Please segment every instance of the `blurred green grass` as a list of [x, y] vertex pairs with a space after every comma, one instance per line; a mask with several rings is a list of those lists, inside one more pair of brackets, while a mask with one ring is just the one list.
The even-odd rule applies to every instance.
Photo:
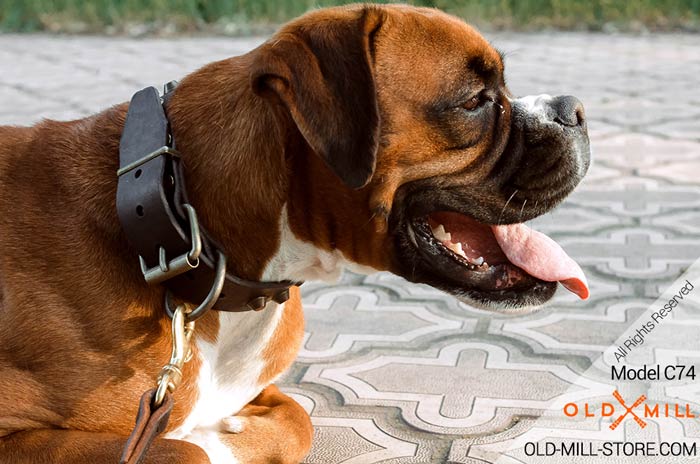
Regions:
[[[175, 33], [204, 31], [237, 34], [252, 33], [268, 29], [313, 8], [350, 3], [340, 0], [91, 0], [0, 0], [0, 30], [17, 32], [49, 31], [54, 32], [159, 33]], [[436, 7], [464, 18], [468, 21], [489, 29], [537, 30], [545, 28], [583, 30], [687, 30], [700, 31], [700, 0], [408, 0], [409, 4]]]

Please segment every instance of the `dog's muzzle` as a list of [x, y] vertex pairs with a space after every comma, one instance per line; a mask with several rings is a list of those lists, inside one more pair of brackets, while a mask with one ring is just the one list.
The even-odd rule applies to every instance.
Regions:
[[520, 136], [524, 155], [511, 182], [522, 192], [531, 191], [533, 200], [542, 195], [562, 200], [585, 175], [590, 165], [590, 149], [587, 128], [587, 122], [583, 105], [575, 96], [551, 96], [544, 94], [511, 100], [512, 112], [512, 131]]

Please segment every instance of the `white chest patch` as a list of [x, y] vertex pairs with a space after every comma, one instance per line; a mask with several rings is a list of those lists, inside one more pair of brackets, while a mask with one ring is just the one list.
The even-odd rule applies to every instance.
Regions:
[[[219, 313], [220, 328], [216, 343], [197, 341], [201, 354], [202, 363], [197, 384], [199, 394], [197, 402], [190, 414], [179, 428], [167, 434], [166, 438], [180, 439], [196, 444], [206, 451], [213, 464], [230, 464], [238, 462], [231, 450], [222, 443], [218, 434], [223, 431], [222, 420], [235, 414], [256, 396], [267, 385], [260, 385], [258, 381], [265, 364], [262, 354], [281, 318], [285, 306], [270, 304], [261, 312]], [[268, 281], [337, 280], [343, 269], [347, 267], [356, 272], [371, 273], [376, 270], [348, 261], [339, 250], [321, 250], [311, 243], [298, 239], [290, 228], [286, 207], [280, 216], [280, 247], [264, 269], [262, 279]]]
[[236, 463], [237, 461], [231, 452], [218, 438], [218, 432], [222, 431], [221, 420], [234, 415], [259, 394], [266, 385], [261, 385], [258, 380], [265, 365], [263, 352], [280, 320], [285, 306], [271, 303], [263, 310], [258, 312], [250, 311], [235, 313], [219, 312], [220, 328], [216, 342], [211, 344], [197, 339], [202, 363], [197, 381], [198, 398], [192, 410], [180, 427], [167, 434], [166, 438], [181, 439], [196, 444], [205, 450], [213, 464]]

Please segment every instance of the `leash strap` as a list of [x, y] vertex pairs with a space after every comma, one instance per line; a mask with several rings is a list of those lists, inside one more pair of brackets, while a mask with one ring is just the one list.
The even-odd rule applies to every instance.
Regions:
[[166, 393], [162, 403], [156, 407], [152, 404], [157, 390], [154, 388], [145, 392], [141, 398], [137, 415], [135, 427], [127, 440], [120, 459], [119, 464], [141, 464], [145, 458], [148, 450], [154, 439], [165, 430], [174, 404], [174, 401], [171, 394]]
[[[216, 280], [220, 251], [214, 242], [186, 209], [187, 197], [184, 186], [182, 163], [172, 138], [166, 113], [158, 91], [152, 86], [138, 92], [132, 97], [120, 143], [120, 167], [118, 171], [117, 209], [120, 222], [131, 244], [138, 252], [144, 277], [151, 284], [162, 283], [176, 297], [184, 301], [198, 303], [206, 299]], [[225, 311], [262, 310], [270, 299], [281, 304], [289, 298], [289, 288], [297, 283], [287, 281], [279, 282], [262, 282], [245, 280], [227, 271], [223, 286], [213, 309]], [[175, 86], [168, 84], [164, 98], [166, 102]], [[198, 231], [195, 238], [195, 226]]]
[[182, 381], [183, 367], [192, 358], [191, 341], [195, 327], [195, 320], [186, 322], [185, 317], [190, 308], [185, 305], [181, 305], [173, 312], [171, 325], [172, 335], [172, 349], [170, 361], [163, 366], [157, 380], [157, 387], [146, 391], [141, 398], [134, 427], [123, 448], [120, 464], [137, 464], [142, 461], [155, 438], [166, 429], [167, 425], [174, 402], [172, 395]]

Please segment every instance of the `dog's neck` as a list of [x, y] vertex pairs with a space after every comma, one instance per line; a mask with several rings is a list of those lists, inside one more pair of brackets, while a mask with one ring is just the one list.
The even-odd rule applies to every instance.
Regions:
[[250, 85], [247, 70], [249, 55], [213, 63], [186, 77], [178, 86], [168, 104], [168, 114], [174, 138], [183, 160], [185, 182], [190, 201], [196, 209], [204, 226], [222, 247], [234, 272], [247, 279], [261, 279], [264, 265], [279, 249], [280, 230], [279, 220], [286, 200], [287, 182], [284, 154], [284, 135], [276, 120], [281, 117], [265, 101], [254, 95]]
[[[177, 146], [183, 157], [188, 193], [206, 228], [221, 243], [236, 272], [248, 279], [283, 280], [334, 279], [346, 265], [368, 272], [369, 268], [353, 265], [359, 260], [336, 249], [340, 244], [354, 250], [363, 250], [367, 256], [385, 256], [386, 244], [378, 242], [369, 247], [352, 242], [356, 240], [367, 242], [368, 233], [356, 238], [353, 234], [355, 220], [370, 228], [369, 215], [363, 216], [368, 201], [364, 195], [350, 195], [303, 139], [284, 106], [255, 95], [251, 86], [249, 68], [254, 51], [246, 55], [210, 64], [184, 79], [177, 88], [168, 104], [168, 114]], [[318, 198], [317, 192], [325, 192], [322, 198]], [[349, 210], [354, 216], [347, 218]]]
[[[185, 183], [190, 201], [197, 211], [201, 222], [227, 255], [230, 270], [244, 278], [252, 280], [285, 280], [334, 279], [346, 265], [365, 272], [385, 268], [386, 244], [382, 241], [368, 242], [371, 226], [366, 195], [350, 195], [317, 155], [311, 152], [284, 107], [256, 95], [251, 87], [249, 73], [252, 53], [210, 64], [183, 79], [168, 102], [167, 111], [176, 145], [182, 156]], [[347, 250], [356, 251], [362, 255], [350, 256]], [[325, 192], [322, 199], [317, 197], [313, 192]], [[365, 262], [369, 267], [357, 266], [357, 262]], [[356, 229], [366, 233], [356, 236]]]

